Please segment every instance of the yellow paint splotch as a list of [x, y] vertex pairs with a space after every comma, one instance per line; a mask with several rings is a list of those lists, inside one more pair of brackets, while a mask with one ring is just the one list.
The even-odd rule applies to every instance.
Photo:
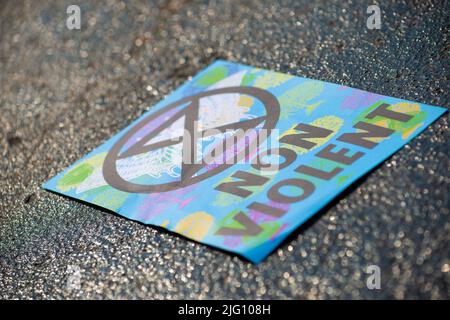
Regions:
[[241, 95], [239, 101], [239, 106], [242, 106], [248, 108], [252, 106], [254, 102], [254, 99], [246, 95]]
[[[308, 124], [315, 126], [327, 129], [334, 132], [328, 136], [324, 138], [310, 138], [305, 140], [315, 143], [314, 147], [310, 149], [299, 147], [290, 146], [290, 148], [293, 148], [297, 153], [302, 154], [306, 153], [318, 147], [323, 145], [329, 141], [340, 129], [344, 122], [341, 118], [334, 116], [324, 116], [313, 121]], [[281, 135], [281, 137], [288, 135], [294, 134], [298, 134], [300, 132], [295, 129], [295, 125]]]
[[179, 221], [175, 228], [175, 231], [187, 237], [197, 241], [201, 241], [205, 237], [212, 226], [214, 221], [213, 216], [203, 211], [199, 211], [191, 214]]
[[280, 73], [269, 72], [259, 77], [255, 80], [254, 86], [259, 88], [266, 89], [275, 87], [279, 86], [293, 78], [293, 76]]

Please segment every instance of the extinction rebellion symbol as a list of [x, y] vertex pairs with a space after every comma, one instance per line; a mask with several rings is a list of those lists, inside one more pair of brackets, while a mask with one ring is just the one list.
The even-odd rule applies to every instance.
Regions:
[[[280, 106], [276, 97], [267, 91], [253, 87], [236, 86], [211, 90], [181, 99], [166, 106], [162, 109], [140, 121], [113, 145], [106, 157], [103, 166], [103, 174], [106, 181], [113, 187], [126, 192], [135, 193], [149, 193], [171, 191], [197, 183], [222, 172], [241, 160], [248, 154], [255, 151], [261, 143], [265, 141], [277, 124], [280, 113]], [[117, 167], [117, 161], [177, 144], [182, 144], [182, 158], [180, 179], [173, 181], [157, 184], [139, 184], [125, 180], [119, 174]], [[227, 94], [237, 94], [250, 96], [260, 101], [265, 108], [265, 115], [258, 117], [227, 124], [214, 128], [199, 128], [198, 122], [199, 118], [200, 99]], [[208, 164], [202, 159], [198, 160], [197, 140], [220, 133], [240, 130], [245, 132], [258, 127], [256, 141], [234, 155], [233, 163], [226, 162], [218, 164], [200, 172]], [[184, 118], [184, 132], [181, 136], [158, 141], [151, 144], [147, 143], [181, 118]], [[139, 131], [162, 118], [165, 119], [136, 142], [127, 148], [124, 148]], [[238, 142], [235, 135], [226, 137], [226, 145]], [[217, 108], [231, 108], [226, 112], [234, 112], [231, 107], [225, 104], [215, 106]], [[246, 139], [245, 135], [239, 139]], [[221, 154], [214, 154], [215, 158]]]

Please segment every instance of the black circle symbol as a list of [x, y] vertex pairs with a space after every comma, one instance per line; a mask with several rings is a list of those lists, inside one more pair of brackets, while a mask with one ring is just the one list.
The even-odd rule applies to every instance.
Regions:
[[[270, 134], [277, 124], [280, 113], [280, 104], [274, 95], [263, 89], [253, 87], [235, 86], [206, 91], [181, 99], [170, 104], [141, 120], [116, 142], [109, 151], [103, 163], [103, 176], [108, 184], [119, 190], [131, 193], [149, 193], [171, 191], [197, 183], [215, 175], [227, 169], [234, 164], [225, 163], [203, 173], [196, 174], [204, 167], [204, 163], [182, 163], [180, 180], [166, 183], [146, 185], [134, 183], [124, 180], [117, 171], [116, 162], [122, 159], [179, 143], [183, 143], [183, 152], [188, 149], [184, 148], [189, 144], [194, 145], [194, 133], [197, 129], [196, 125], [199, 114], [199, 99], [224, 94], [242, 94], [251, 96], [259, 100], [264, 106], [266, 115], [260, 117], [228, 124], [214, 129], [222, 130], [231, 129], [245, 129], [256, 128], [259, 124], [264, 123], [261, 129], [265, 130], [267, 134], [258, 139], [258, 145], [262, 143]], [[128, 149], [121, 153], [123, 147], [136, 133], [153, 120], [167, 112], [184, 105], [184, 107]], [[185, 117], [184, 128], [189, 135], [162, 141], [150, 145], [144, 144], [183, 116]], [[237, 160], [241, 159], [246, 150], [235, 155]], [[189, 148], [190, 152], [195, 152], [196, 148]], [[191, 159], [196, 159], [195, 155], [190, 155]]]

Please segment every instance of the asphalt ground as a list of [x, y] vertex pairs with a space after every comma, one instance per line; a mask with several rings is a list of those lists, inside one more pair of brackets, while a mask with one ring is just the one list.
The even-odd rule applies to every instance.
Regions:
[[[382, 30], [368, 30], [366, 26], [368, 1], [152, 1], [146, 2], [94, 1], [15, 1], [0, 2], [0, 298], [82, 298], [86, 299], [123, 298], [210, 298], [243, 299], [247, 298], [372, 299], [448, 299], [450, 295], [449, 151], [450, 137], [448, 113], [299, 229], [262, 263], [255, 265], [238, 257], [123, 218], [106, 211], [41, 189], [40, 185], [126, 126], [167, 94], [218, 58], [345, 85], [381, 94], [445, 107], [449, 107], [449, 19], [450, 5], [448, 1], [378, 1], [382, 11]], [[81, 6], [81, 30], [68, 30], [65, 25], [69, 3]], [[366, 289], [367, 265], [379, 265], [381, 272], [381, 290]]]

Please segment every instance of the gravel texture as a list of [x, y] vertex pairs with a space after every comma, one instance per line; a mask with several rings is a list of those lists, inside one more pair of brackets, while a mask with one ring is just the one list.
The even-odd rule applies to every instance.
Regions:
[[[450, 295], [449, 149], [450, 137], [448, 113], [297, 231], [263, 262], [256, 265], [234, 256], [41, 189], [41, 184], [116, 133], [189, 78], [218, 58], [346, 85], [378, 93], [445, 107], [449, 107], [449, 19], [450, 5], [448, 1], [378, 1], [382, 10], [382, 30], [366, 29], [367, 7], [373, 1], [210, 1], [159, 1], [126, 3], [118, 1], [15, 1], [1, 1], [0, 13], [0, 298], [82, 298], [86, 299], [121, 298], [221, 298], [232, 299], [255, 298], [361, 299], [404, 298], [449, 299]], [[66, 6], [75, 3], [81, 6], [82, 30], [68, 30], [65, 26]], [[365, 267], [373, 264], [381, 266], [382, 290], [367, 290]]]

